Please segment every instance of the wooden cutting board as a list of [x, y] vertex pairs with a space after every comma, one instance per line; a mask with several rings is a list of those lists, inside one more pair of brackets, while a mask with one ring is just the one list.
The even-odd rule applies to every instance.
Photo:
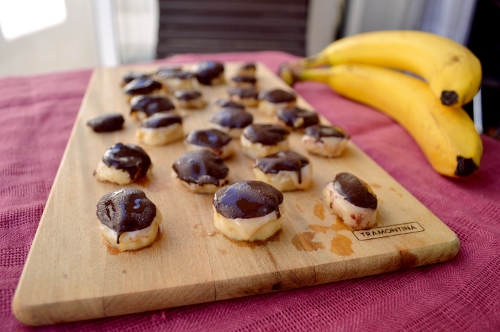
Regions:
[[[129, 109], [119, 83], [123, 75], [132, 68], [100, 68], [94, 72], [76, 121], [42, 217], [13, 300], [13, 311], [21, 322], [31, 325], [42, 325], [104, 317], [233, 298], [371, 275], [448, 260], [456, 255], [459, 249], [458, 237], [449, 228], [356, 146], [351, 142], [341, 158], [328, 159], [307, 154], [300, 143], [301, 134], [293, 133], [290, 138], [293, 151], [309, 156], [313, 170], [313, 182], [310, 190], [284, 193], [285, 210], [282, 230], [263, 245], [232, 241], [215, 231], [213, 224], [212, 195], [194, 194], [188, 191], [171, 176], [171, 164], [185, 149], [181, 141], [162, 147], [144, 147], [153, 161], [153, 174], [145, 181], [130, 186], [141, 188], [163, 214], [161, 232], [153, 245], [138, 251], [121, 253], [109, 247], [101, 237], [96, 216], [96, 204], [103, 195], [121, 187], [114, 184], [96, 181], [91, 174], [105, 150], [116, 142], [135, 143], [134, 134], [138, 124], [129, 117]], [[369, 230], [352, 232], [325, 208], [321, 192], [326, 183], [341, 171], [351, 172], [369, 184], [379, 198], [379, 214], [376, 226]], [[212, 105], [217, 98], [227, 98], [226, 86], [200, 88], [209, 105], [204, 110], [192, 111], [182, 110], [186, 130], [208, 127], [207, 117], [216, 110]], [[126, 119], [124, 130], [112, 133], [96, 134], [86, 126], [87, 119], [106, 112], [122, 112]], [[253, 179], [252, 161], [238, 151], [227, 163], [231, 171], [231, 182]], [[288, 87], [265, 66], [258, 63], [257, 76], [261, 90]], [[226, 79], [235, 74], [237, 63], [227, 63]], [[250, 109], [258, 123], [273, 121]], [[154, 71], [153, 67], [134, 67], [138, 71]], [[304, 100], [299, 98], [299, 106], [312, 109]]]

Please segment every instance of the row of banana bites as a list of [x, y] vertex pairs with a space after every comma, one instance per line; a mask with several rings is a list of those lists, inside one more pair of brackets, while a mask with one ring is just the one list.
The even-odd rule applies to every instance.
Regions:
[[[243, 65], [231, 80], [227, 99], [219, 99], [214, 103], [215, 112], [211, 113], [208, 120], [212, 128], [191, 130], [186, 136], [183, 126], [183, 119], [177, 110], [203, 109], [208, 105], [195, 84], [210, 86], [225, 84], [224, 65], [218, 62], [208, 61], [198, 63], [191, 72], [180, 68], [162, 68], [154, 74], [130, 74], [124, 77], [124, 91], [130, 103], [130, 117], [140, 122], [135, 138], [145, 145], [166, 145], [183, 139], [187, 150], [172, 163], [172, 176], [180, 181], [192, 193], [213, 194], [214, 227], [233, 241], [265, 241], [281, 229], [281, 222], [284, 211], [283, 192], [308, 189], [311, 183], [312, 167], [308, 158], [290, 150], [289, 136], [292, 131], [302, 133], [301, 141], [307, 152], [325, 157], [339, 157], [346, 147], [349, 137], [342, 128], [321, 124], [317, 113], [298, 107], [295, 93], [281, 89], [259, 91], [255, 65], [251, 63]], [[153, 243], [162, 220], [160, 212], [140, 189], [126, 187], [102, 196], [97, 206], [97, 214], [103, 236], [110, 245], [122, 251], [139, 249]], [[341, 173], [326, 185], [323, 192], [327, 205], [353, 229], [369, 228], [374, 224], [376, 218], [377, 198], [368, 185], [350, 173]], [[126, 185], [147, 176], [152, 167], [151, 157], [138, 145], [117, 143], [105, 151], [94, 172], [94, 176], [97, 180]], [[242, 153], [254, 161], [254, 180], [229, 184], [230, 169], [224, 161], [235, 153], [235, 139], [239, 139]], [[92, 118], [86, 123], [96, 132], [120, 131], [125, 120], [121, 114], [111, 113]], [[253, 123], [253, 115], [247, 108], [253, 108], [273, 121], [269, 123]], [[174, 102], [160, 91], [166, 88], [174, 98]]]

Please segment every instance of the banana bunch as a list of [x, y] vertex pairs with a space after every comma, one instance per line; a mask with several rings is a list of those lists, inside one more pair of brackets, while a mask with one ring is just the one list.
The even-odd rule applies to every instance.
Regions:
[[[422, 32], [412, 31], [381, 31], [367, 33], [345, 38], [333, 43], [316, 56], [304, 59], [297, 63], [284, 64], [280, 70], [280, 76], [291, 85], [297, 81], [319, 81], [327, 84], [340, 95], [375, 108], [387, 115], [404, 127], [417, 143], [433, 168], [440, 174], [451, 177], [465, 177], [475, 172], [479, 167], [482, 154], [482, 142], [471, 119], [461, 106], [471, 100], [479, 89], [481, 78], [481, 67], [478, 59], [463, 46], [445, 38]], [[395, 69], [409, 71], [421, 77], [421, 79]], [[326, 68], [311, 68], [325, 64], [333, 66]]]

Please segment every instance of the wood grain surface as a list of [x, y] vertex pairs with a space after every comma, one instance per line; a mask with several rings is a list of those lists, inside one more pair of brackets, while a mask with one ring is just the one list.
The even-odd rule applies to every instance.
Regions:
[[[310, 190], [284, 193], [285, 210], [282, 230], [265, 243], [235, 242], [216, 232], [213, 224], [212, 195], [193, 194], [170, 175], [173, 160], [186, 151], [182, 141], [159, 147], [143, 146], [153, 161], [153, 173], [147, 180], [130, 185], [141, 189], [157, 206], [163, 217], [160, 234], [153, 244], [141, 250], [122, 253], [108, 246], [101, 237], [96, 216], [96, 205], [101, 196], [121, 186], [94, 180], [92, 173], [105, 150], [117, 142], [136, 143], [134, 136], [138, 123], [129, 117], [129, 107], [119, 84], [123, 75], [132, 68], [96, 68], [79, 112], [13, 300], [13, 311], [20, 321], [29, 325], [42, 325], [104, 317], [226, 299], [336, 281], [381, 273], [448, 260], [457, 254], [460, 242], [452, 231], [405, 189], [351, 142], [342, 157], [329, 159], [307, 154], [300, 143], [300, 133], [290, 135], [292, 150], [308, 156], [313, 168], [313, 180]], [[351, 172], [369, 184], [379, 198], [379, 213], [376, 226], [368, 231], [351, 231], [325, 207], [321, 192], [327, 182], [341, 171]], [[227, 96], [227, 86], [199, 87], [209, 105], [203, 110], [181, 110], [186, 131], [208, 127], [208, 116], [215, 111], [213, 101]], [[98, 134], [86, 126], [87, 119], [106, 112], [122, 112], [126, 120], [123, 131]], [[238, 150], [228, 161], [231, 182], [253, 179], [253, 162]], [[257, 76], [261, 90], [287, 86], [264, 65], [258, 64]], [[273, 122], [270, 118], [259, 115], [256, 109], [250, 109], [257, 123]], [[239, 63], [227, 63], [226, 78], [230, 79]], [[154, 67], [134, 67], [138, 71], [155, 71]], [[299, 98], [299, 106], [312, 109], [304, 100]]]

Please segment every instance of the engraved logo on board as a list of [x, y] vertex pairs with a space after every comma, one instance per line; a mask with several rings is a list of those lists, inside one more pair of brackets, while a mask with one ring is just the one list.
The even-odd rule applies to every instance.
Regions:
[[400, 235], [421, 232], [425, 230], [420, 224], [416, 222], [411, 223], [400, 224], [394, 225], [386, 226], [363, 230], [358, 230], [353, 232], [356, 238], [361, 241]]

